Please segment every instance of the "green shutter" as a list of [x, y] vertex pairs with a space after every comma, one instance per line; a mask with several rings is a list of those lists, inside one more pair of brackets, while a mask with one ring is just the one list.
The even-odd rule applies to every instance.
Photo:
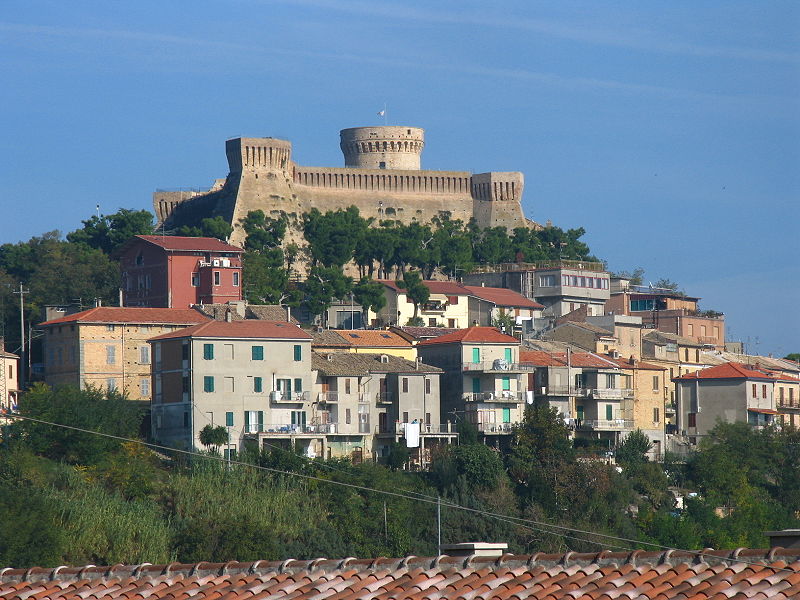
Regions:
[[480, 378], [476, 377], [472, 377], [472, 392], [475, 393], [480, 393], [481, 391], [481, 383]]
[[503, 407], [502, 411], [502, 415], [503, 423], [510, 423], [511, 421], [511, 409], [508, 407]]
[[506, 362], [511, 363], [513, 362], [512, 353], [512, 349], [510, 348], [505, 348], [505, 358]]
[[300, 378], [295, 378], [294, 381], [294, 393], [298, 393], [302, 392], [302, 379]]
[[584, 418], [584, 406], [580, 405], [576, 407], [577, 417], [579, 419], [583, 420]]
[[251, 354], [252, 360], [263, 360], [264, 355], [263, 350], [263, 346], [251, 346]]
[[214, 391], [214, 377], [212, 376], [204, 376], [204, 391], [209, 393], [213, 393]]
[[264, 429], [264, 412], [262, 411], [258, 411], [258, 431], [263, 433]]
[[254, 377], [254, 392], [259, 393], [261, 393], [263, 389], [262, 378], [260, 377]]
[[294, 361], [301, 361], [302, 359], [302, 346], [300, 345], [294, 345]]
[[608, 420], [612, 420], [613, 418], [613, 407], [611, 404], [607, 404], [609, 405], [606, 405], [606, 419]]
[[480, 348], [473, 348], [472, 351], [472, 362], [478, 364], [476, 363], [480, 363], [481, 359], [480, 354]]
[[506, 376], [502, 378], [502, 390], [507, 391], [511, 390], [510, 389], [510, 377]]
[[248, 411], [244, 411], [245, 432], [248, 433], [250, 432], [250, 412]]
[[203, 356], [205, 360], [214, 360], [214, 344], [208, 343], [203, 345]]
[[226, 426], [231, 427], [235, 426], [234, 425], [234, 416], [233, 412], [226, 412]]

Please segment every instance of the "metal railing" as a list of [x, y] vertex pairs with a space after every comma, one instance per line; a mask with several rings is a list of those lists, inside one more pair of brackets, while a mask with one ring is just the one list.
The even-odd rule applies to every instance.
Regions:
[[470, 272], [475, 273], [490, 273], [510, 271], [531, 271], [539, 269], [566, 269], [581, 270], [597, 272], [605, 272], [605, 267], [603, 263], [599, 262], [572, 260], [565, 259], [563, 260], [556, 260], [540, 261], [532, 263], [523, 262], [517, 263], [504, 263], [488, 265], [478, 265]]
[[[457, 434], [455, 425], [451, 423], [435, 424], [426, 424], [420, 423], [420, 434], [423, 435]], [[405, 424], [401, 422], [388, 423], [383, 426], [378, 425], [375, 428], [375, 434], [403, 434]]]
[[462, 371], [478, 371], [489, 372], [494, 371], [498, 372], [509, 371], [533, 371], [537, 368], [533, 365], [528, 363], [519, 363], [507, 362], [501, 359], [497, 359], [492, 361], [468, 362], [462, 363]]
[[389, 403], [393, 402], [394, 396], [393, 392], [377, 392], [375, 396], [376, 403]]
[[592, 430], [624, 430], [633, 428], [633, 420], [629, 419], [613, 419], [589, 420], [583, 419], [576, 422], [577, 429]]
[[269, 397], [271, 402], [301, 403], [310, 401], [311, 393], [307, 391], [305, 392], [293, 392], [277, 391], [278, 390], [270, 392]]
[[570, 386], [540, 386], [535, 389], [537, 395], [564, 396], [576, 396], [585, 397], [590, 395], [592, 390], [587, 388]]
[[339, 391], [329, 391], [327, 392], [319, 392], [317, 398], [317, 402], [326, 403], [334, 403], [339, 401]]
[[265, 424], [260, 426], [251, 424], [245, 433], [263, 433], [268, 435], [305, 434], [336, 434], [338, 429], [338, 423], [327, 423], [323, 424], [308, 424], [304, 425], [294, 424]]
[[478, 423], [476, 426], [479, 432], [483, 433], [498, 434], [511, 434], [517, 423]]
[[526, 397], [525, 392], [503, 391], [499, 391], [497, 392], [481, 392], [463, 393], [462, 400], [470, 402], [510, 402], [517, 403], [525, 401]]
[[620, 399], [632, 396], [634, 390], [626, 388], [595, 388], [590, 390], [591, 396], [600, 399]]

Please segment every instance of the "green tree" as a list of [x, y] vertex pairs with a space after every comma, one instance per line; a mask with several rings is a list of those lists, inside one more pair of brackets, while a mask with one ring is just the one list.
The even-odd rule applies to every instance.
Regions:
[[363, 237], [368, 227], [368, 221], [361, 217], [358, 210], [354, 205], [345, 210], [329, 211], [323, 214], [315, 208], [303, 215], [303, 230], [305, 238], [309, 245], [309, 253], [312, 266], [336, 267], [340, 269], [353, 258], [356, 246]]
[[333, 267], [329, 268], [316, 266], [310, 270], [304, 286], [305, 300], [310, 312], [314, 315], [323, 315], [331, 305], [334, 299], [340, 299], [348, 296], [352, 288], [352, 278], [346, 276], [342, 273], [341, 268]]
[[652, 449], [652, 444], [646, 434], [637, 428], [625, 437], [616, 447], [615, 454], [617, 462], [624, 467], [641, 464], [648, 461], [647, 453]]
[[83, 228], [67, 234], [67, 241], [74, 243], [82, 243], [92, 248], [100, 250], [109, 255], [135, 235], [148, 235], [153, 233], [153, 214], [145, 210], [122, 209], [111, 215], [92, 216], [89, 220], [82, 221]]
[[202, 218], [199, 226], [184, 225], [176, 231], [176, 235], [190, 237], [208, 237], [227, 241], [234, 228], [221, 216]]
[[430, 295], [430, 291], [423, 281], [419, 271], [409, 271], [404, 274], [402, 279], [396, 281], [397, 286], [401, 289], [405, 290], [407, 298], [412, 302], [414, 307], [412, 320], [417, 320], [420, 305], [428, 301]]
[[353, 294], [355, 301], [361, 305], [362, 309], [362, 321], [365, 325], [368, 320], [368, 313], [370, 310], [375, 313], [380, 312], [386, 305], [385, 289], [383, 284], [378, 282], [363, 278], [353, 288]]
[[789, 353], [783, 358], [797, 362], [800, 362], [800, 353]]
[[243, 256], [243, 270], [244, 292], [245, 299], [252, 304], [274, 304], [295, 306], [299, 304], [300, 296], [299, 292], [290, 280], [288, 271], [284, 266], [282, 253], [280, 249], [274, 248], [259, 252], [251, 251], [245, 252]]
[[[260, 252], [280, 248], [286, 233], [288, 225], [288, 220], [286, 215], [281, 215], [278, 219], [268, 218], [261, 210], [249, 211], [243, 222], [243, 228], [247, 234], [244, 246], [246, 250]], [[281, 263], [283, 258], [281, 255]]]
[[229, 438], [228, 432], [224, 426], [213, 426], [207, 423], [199, 433], [199, 439], [202, 445], [208, 448], [213, 447], [214, 450], [218, 452], [219, 447], [228, 442]]

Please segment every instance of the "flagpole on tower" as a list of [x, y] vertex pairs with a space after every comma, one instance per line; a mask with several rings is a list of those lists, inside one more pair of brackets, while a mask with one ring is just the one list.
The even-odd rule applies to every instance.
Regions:
[[387, 123], [387, 106], [385, 102], [382, 110], [377, 113], [379, 117], [380, 116], [383, 117], [384, 123], [384, 127]]

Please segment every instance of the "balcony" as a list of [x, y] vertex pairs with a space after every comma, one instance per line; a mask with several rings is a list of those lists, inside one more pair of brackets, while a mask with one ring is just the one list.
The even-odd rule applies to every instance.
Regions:
[[302, 403], [309, 402], [311, 398], [311, 392], [295, 392], [273, 391], [269, 393], [270, 402], [275, 403]]
[[464, 393], [462, 396], [462, 400], [469, 402], [479, 402], [520, 403], [525, 401], [526, 397], [526, 392], [500, 391], [498, 392], [482, 392]]
[[492, 361], [470, 362], [462, 363], [462, 371], [471, 372], [523, 372], [534, 371], [536, 367], [530, 364], [508, 362], [502, 359], [496, 359]]
[[627, 419], [606, 419], [604, 420], [580, 420], [577, 429], [582, 430], [605, 431], [620, 431], [633, 429], [633, 420]]
[[621, 388], [597, 388], [589, 390], [591, 395], [594, 399], [603, 399], [607, 400], [620, 399], [632, 397], [633, 393], [633, 389]]
[[[453, 436], [457, 435], [455, 424], [450, 423], [436, 424], [426, 424], [420, 423], [420, 435], [434, 437], [444, 435]], [[375, 434], [385, 434], [404, 435], [404, 423], [400, 422], [394, 422], [392, 423], [386, 423], [383, 427], [379, 426], [375, 427]]]
[[477, 423], [476, 426], [480, 433], [489, 434], [498, 434], [507, 435], [511, 434], [518, 423]]
[[263, 434], [269, 436], [301, 435], [318, 434], [336, 434], [338, 429], [338, 423], [328, 423], [324, 424], [303, 425], [295, 424], [266, 424], [260, 425], [250, 424], [246, 429], [244, 433], [248, 434]]
[[327, 392], [322, 392], [318, 393], [317, 398], [317, 403], [337, 403], [339, 400], [339, 391], [329, 391]]
[[394, 394], [391, 392], [377, 392], [375, 396], [375, 400], [377, 404], [391, 404], [394, 399]]
[[445, 311], [449, 303], [436, 300], [425, 302], [419, 305], [420, 311], [423, 313], [427, 313], [432, 312], [441, 313]]
[[536, 388], [536, 395], [555, 396], [588, 397], [592, 391], [591, 389], [581, 387], [561, 386], [542, 386]]

